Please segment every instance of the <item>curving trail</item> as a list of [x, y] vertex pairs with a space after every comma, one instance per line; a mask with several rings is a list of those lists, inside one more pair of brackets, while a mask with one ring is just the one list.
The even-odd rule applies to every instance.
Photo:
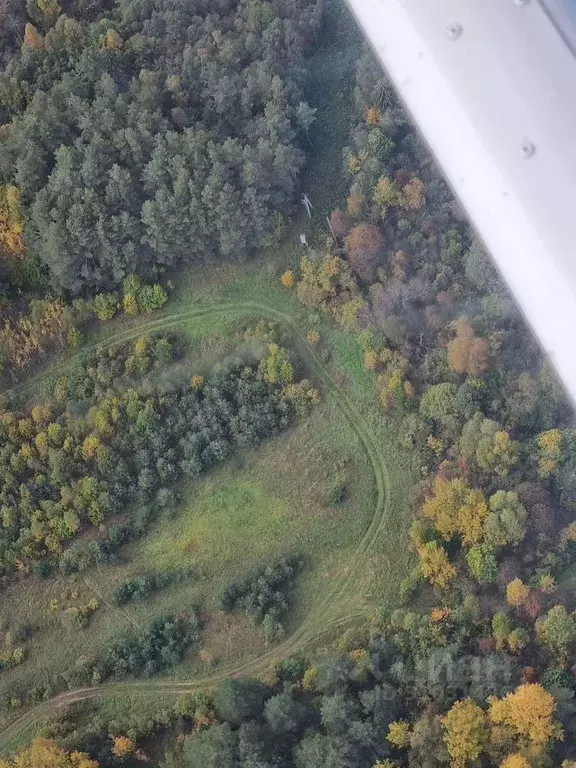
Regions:
[[[353, 584], [358, 567], [386, 525], [389, 509], [389, 477], [386, 465], [376, 442], [367, 424], [329, 373], [294, 322], [291, 316], [266, 305], [254, 302], [230, 302], [196, 310], [155, 317], [144, 323], [108, 338], [103, 342], [109, 345], [128, 341], [148, 332], [169, 330], [201, 317], [226, 314], [253, 314], [280, 323], [291, 336], [295, 349], [310, 371], [339, 406], [356, 432], [372, 466], [377, 490], [374, 514], [369, 526], [354, 552], [344, 573], [335, 580], [329, 593], [325, 595], [290, 636], [257, 658], [219, 670], [207, 676], [180, 682], [168, 680], [110, 683], [64, 692], [29, 709], [0, 732], [0, 751], [9, 750], [22, 732], [31, 728], [43, 717], [59, 706], [76, 701], [124, 692], [128, 694], [151, 695], [158, 693], [180, 694], [211, 685], [229, 677], [259, 674], [273, 664], [307, 645], [345, 618], [338, 611]], [[26, 392], [47, 376], [64, 373], [91, 347], [84, 347], [75, 357], [53, 366], [47, 371], [14, 388], [12, 392]], [[357, 606], [354, 612], [358, 617], [362, 613]]]

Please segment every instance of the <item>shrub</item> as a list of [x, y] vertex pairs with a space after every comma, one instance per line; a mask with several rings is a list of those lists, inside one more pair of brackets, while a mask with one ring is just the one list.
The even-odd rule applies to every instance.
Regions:
[[149, 628], [139, 634], [127, 636], [110, 647], [101, 662], [97, 662], [93, 665], [102, 680], [111, 677], [120, 678], [130, 674], [148, 677], [179, 662], [190, 645], [198, 641], [200, 636], [200, 624], [196, 612], [192, 611], [190, 615], [171, 616], [155, 620]]
[[137, 297], [133, 294], [126, 294], [123, 299], [123, 308], [125, 313], [130, 316], [135, 316], [139, 314], [140, 310], [138, 303]]
[[68, 575], [77, 572], [81, 572], [85, 570], [99, 562], [106, 561], [106, 556], [105, 549], [101, 543], [96, 541], [89, 541], [87, 542], [79, 542], [74, 544], [62, 554], [59, 560], [59, 569], [63, 574]]
[[116, 313], [118, 306], [118, 295], [114, 293], [105, 294], [101, 293], [95, 296], [92, 303], [94, 311], [99, 320], [104, 321], [110, 320]]
[[142, 311], [146, 313], [150, 313], [161, 308], [167, 302], [168, 298], [166, 291], [158, 284], [152, 285], [144, 285], [137, 296], [138, 303]]
[[33, 569], [34, 573], [39, 577], [43, 579], [47, 579], [53, 574], [54, 570], [54, 562], [44, 560], [33, 563]]
[[341, 479], [336, 479], [330, 485], [326, 493], [326, 504], [333, 506], [337, 506], [345, 500], [347, 489], [346, 483]]
[[300, 559], [293, 557], [283, 559], [276, 564], [253, 572], [244, 579], [228, 585], [222, 593], [220, 601], [220, 608], [224, 611], [231, 611], [235, 609], [241, 609], [256, 623], [263, 625], [267, 636], [271, 639], [278, 637], [284, 632], [281, 621], [288, 609], [289, 605], [286, 593], [291, 587], [298, 572], [302, 566]]
[[295, 274], [293, 270], [287, 270], [281, 275], [280, 281], [283, 287], [288, 289], [293, 288], [296, 284], [296, 278]]
[[118, 605], [122, 605], [128, 602], [145, 600], [152, 592], [163, 589], [169, 586], [183, 575], [173, 571], [168, 571], [161, 573], [153, 574], [123, 581], [114, 591], [114, 600]]

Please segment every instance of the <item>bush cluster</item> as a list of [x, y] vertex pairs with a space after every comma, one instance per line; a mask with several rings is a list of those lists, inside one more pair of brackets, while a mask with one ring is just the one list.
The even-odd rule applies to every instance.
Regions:
[[281, 636], [284, 630], [282, 621], [289, 607], [289, 603], [287, 593], [293, 585], [295, 579], [302, 566], [302, 560], [297, 557], [287, 557], [275, 564], [258, 570], [227, 586], [220, 597], [220, 607], [222, 611], [243, 610], [254, 622], [262, 625], [267, 636], [271, 639]]

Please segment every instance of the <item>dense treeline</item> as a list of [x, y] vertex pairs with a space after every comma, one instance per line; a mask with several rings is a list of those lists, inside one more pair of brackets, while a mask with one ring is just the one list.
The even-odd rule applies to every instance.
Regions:
[[175, 264], [207, 261], [220, 255], [236, 259], [267, 243], [281, 231], [283, 214], [290, 208], [304, 155], [299, 143], [315, 116], [301, 96], [306, 74], [302, 62], [319, 26], [321, 11], [320, 0], [248, 0], [190, 0], [180, 3], [133, 0], [65, 0], [28, 0], [26, 10], [6, 1], [0, 57], [6, 64], [0, 80], [0, 186], [0, 198], [11, 203], [0, 207], [0, 247], [17, 256], [27, 247], [27, 261], [46, 267], [53, 286], [78, 294], [116, 286], [130, 273], [156, 277]]
[[186, 694], [154, 717], [135, 711], [123, 721], [87, 711], [61, 713], [45, 730], [46, 735], [58, 734], [69, 748], [84, 748], [104, 766], [116, 766], [107, 734], [121, 732], [134, 741], [170, 726], [181, 734], [161, 765], [165, 768], [208, 768], [225, 765], [248, 768], [256, 763], [261, 768], [276, 766], [303, 768], [380, 768], [494, 765], [516, 768], [559, 766], [562, 757], [551, 759], [546, 755], [553, 744], [564, 738], [565, 768], [573, 768], [574, 706], [569, 697], [553, 688], [559, 703], [544, 685], [526, 679], [526, 674], [512, 655], [478, 652], [475, 639], [486, 623], [486, 617], [470, 601], [444, 618], [398, 610], [390, 617], [376, 617], [366, 629], [349, 631], [339, 640], [339, 650], [324, 654], [312, 665], [303, 657], [290, 657], [277, 664], [265, 683], [241, 679], [226, 680], [212, 694]]
[[[573, 733], [573, 723], [567, 709], [555, 713], [554, 697], [538, 683], [521, 682], [516, 668], [489, 657], [462, 656], [470, 631], [457, 620], [450, 630], [415, 614], [409, 614], [373, 629], [381, 636], [366, 646], [328, 656], [302, 673], [300, 660], [290, 659], [276, 669], [277, 681], [271, 686], [235, 679], [222, 684], [211, 701], [189, 699], [187, 715], [196, 727], [162, 765], [166, 768], [202, 768], [224, 765], [295, 766], [299, 768], [356, 768], [448, 765], [452, 766], [501, 765], [510, 768], [550, 765], [545, 756], [546, 748], [558, 738]], [[474, 699], [489, 697], [489, 707], [480, 707]], [[468, 616], [461, 615], [466, 624], [473, 625]]]
[[[54, 383], [51, 401], [34, 407], [28, 412], [5, 410], [0, 413], [0, 512], [2, 527], [0, 534], [0, 567], [4, 573], [16, 567], [26, 570], [31, 562], [62, 555], [63, 544], [87, 525], [99, 526], [106, 518], [133, 502], [154, 502], [160, 509], [173, 503], [173, 486], [182, 476], [195, 477], [206, 468], [226, 458], [239, 445], [254, 445], [286, 428], [295, 416], [295, 408], [280, 385], [261, 375], [255, 366], [237, 365], [231, 370], [209, 377], [193, 376], [182, 384], [182, 370], [172, 382], [165, 369], [175, 354], [174, 341], [164, 336], [142, 337], [133, 344], [119, 348], [98, 349], [88, 354], [84, 363]], [[70, 574], [108, 557], [110, 549], [102, 542], [80, 542], [61, 556], [60, 571]], [[162, 375], [142, 377], [162, 366]], [[124, 534], [119, 529], [114, 533], [119, 542]]]

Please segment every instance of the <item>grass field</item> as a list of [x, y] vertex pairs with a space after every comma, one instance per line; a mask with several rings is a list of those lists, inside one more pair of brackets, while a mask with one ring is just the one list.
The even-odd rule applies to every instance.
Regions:
[[[54, 673], [64, 673], [79, 656], [93, 654], [121, 631], [145, 626], [156, 616], [180, 610], [185, 606], [201, 605], [206, 626], [205, 647], [213, 668], [256, 655], [265, 648], [263, 634], [242, 617], [226, 620], [215, 610], [220, 589], [250, 568], [291, 552], [301, 552], [309, 564], [300, 580], [290, 630], [312, 611], [343, 573], [373, 518], [378, 496], [373, 466], [367, 461], [365, 445], [338, 398], [324, 388], [324, 401], [305, 422], [256, 450], [242, 453], [183, 489], [183, 501], [173, 518], [160, 521], [145, 539], [124, 549], [124, 563], [98, 567], [79, 576], [43, 582], [30, 576], [7, 587], [3, 597], [3, 619], [18, 616], [18, 623], [34, 627], [27, 662], [0, 676], [0, 695], [10, 696], [22, 688], [48, 684]], [[392, 569], [399, 572], [392, 582], [385, 574], [393, 563], [387, 559], [404, 535], [407, 522], [407, 504], [397, 505], [411, 477], [397, 447], [391, 444], [393, 425], [383, 423], [375, 404], [375, 380], [362, 366], [362, 352], [354, 337], [333, 328], [315, 325], [320, 328], [323, 351], [331, 376], [341, 382], [347, 397], [379, 437], [378, 449], [394, 455], [389, 493], [399, 492], [390, 512], [397, 519], [387, 532], [387, 540], [379, 542], [356, 573], [355, 585], [336, 619], [365, 610], [366, 593], [371, 594], [370, 605], [397, 586], [398, 578], [406, 573], [406, 560]], [[265, 296], [268, 305], [298, 314], [304, 331], [310, 326], [293, 297], [268, 276], [270, 261], [264, 270], [257, 265], [229, 272], [228, 283], [220, 275], [217, 284], [198, 289], [195, 305], [230, 306], [238, 293], [254, 300]], [[179, 309], [148, 321], [151, 327], [178, 328], [186, 332], [198, 354], [226, 348], [226, 339], [239, 316], [252, 317], [256, 311], [253, 305], [232, 312], [216, 314], [212, 322], [181, 319]], [[157, 570], [186, 567], [194, 570], [191, 577], [144, 602], [117, 609], [112, 604], [112, 591], [122, 579]], [[61, 609], [95, 597], [102, 602], [88, 629], [81, 631], [63, 628], [57, 612], [50, 611], [50, 601], [57, 600]], [[327, 493], [335, 478], [343, 478], [347, 488], [346, 500], [335, 508], [326, 501]], [[196, 656], [169, 676], [180, 677], [198, 673]], [[133, 329], [123, 328], [122, 336], [132, 335]], [[224, 619], [228, 624], [225, 632], [220, 631]]]
[[[278, 322], [290, 336], [307, 374], [322, 392], [322, 402], [307, 419], [285, 434], [238, 456], [182, 489], [184, 497], [173, 517], [161, 519], [145, 538], [127, 547], [121, 564], [98, 567], [77, 577], [42, 582], [30, 576], [7, 587], [2, 597], [2, 618], [10, 623], [30, 624], [33, 630], [24, 664], [0, 675], [0, 694], [5, 700], [34, 685], [48, 685], [56, 672], [64, 675], [80, 656], [93, 654], [124, 632], [146, 626], [155, 617], [199, 605], [203, 620], [202, 661], [196, 652], [157, 681], [131, 681], [101, 686], [82, 694], [71, 693], [43, 703], [22, 714], [9, 708], [0, 715], [0, 751], [8, 751], [29, 737], [35, 725], [57, 705], [82, 695], [99, 695], [102, 707], [131, 709], [153, 695], [159, 708], [167, 696], [211, 684], [231, 674], [261, 674], [277, 659], [320, 642], [382, 603], [395, 604], [399, 583], [412, 566], [405, 547], [410, 519], [409, 489], [413, 482], [408, 461], [397, 444], [395, 422], [384, 419], [376, 403], [374, 375], [365, 370], [357, 338], [323, 322], [300, 305], [293, 294], [279, 287], [279, 274], [299, 261], [298, 231], [320, 232], [327, 212], [342, 198], [341, 155], [349, 127], [352, 98], [351, 63], [358, 54], [357, 30], [345, 24], [340, 13], [330, 16], [332, 26], [314, 61], [311, 97], [318, 109], [318, 120], [311, 134], [314, 158], [301, 183], [315, 204], [313, 219], [296, 218], [284, 243], [250, 263], [191, 270], [179, 278], [166, 309], [150, 317], [116, 321], [92, 331], [85, 345], [118, 343], [155, 330], [174, 330], [186, 335], [200, 372], [205, 372], [239, 342], [235, 337], [239, 322], [264, 319]], [[297, 550], [308, 562], [295, 590], [294, 605], [284, 639], [268, 648], [262, 631], [242, 616], [223, 614], [216, 608], [221, 587], [256, 566]], [[125, 578], [167, 568], [191, 568], [191, 576], [141, 603], [116, 608], [111, 600], [114, 587]], [[50, 600], [58, 600], [61, 609], [96, 596], [101, 603], [88, 628], [79, 631], [63, 628], [58, 613], [50, 610]], [[75, 362], [65, 356], [13, 391], [23, 403], [40, 399], [46, 385]], [[343, 477], [348, 491], [343, 503], [335, 507], [326, 502], [326, 494], [336, 475]], [[321, 333], [319, 349], [310, 348], [304, 337], [312, 327]]]

